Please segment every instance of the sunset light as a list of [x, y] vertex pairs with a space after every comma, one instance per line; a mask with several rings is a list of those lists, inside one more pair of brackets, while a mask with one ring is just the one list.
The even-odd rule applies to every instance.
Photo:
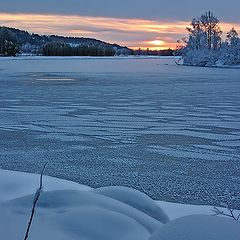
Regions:
[[[173, 48], [176, 48], [176, 41], [186, 35], [186, 28], [189, 24], [189, 22], [179, 21], [161, 21], [142, 19], [124, 19], [104, 17], [80, 16], [74, 15], [72, 16], [68, 15], [36, 14], [20, 14], [0, 13], [0, 21], [2, 25], [6, 25], [17, 28], [24, 29], [31, 32], [35, 32], [41, 34], [55, 34], [67, 36], [88, 37], [99, 39], [107, 42], [116, 43], [135, 49], [140, 47], [144, 49], [148, 48], [154, 50]], [[222, 23], [222, 28], [225, 32], [233, 26], [235, 26], [237, 30], [240, 30], [240, 24]], [[151, 37], [156, 40], [149, 40], [149, 37]]]
[[240, 232], [240, 119], [240, 1], [208, 0], [192, 1], [124, 0], [0, 0], [0, 204], [0, 240], [141, 240], [239, 240]]
[[[4, 25], [24, 29], [31, 32], [36, 32], [40, 34], [55, 34], [67, 36], [90, 37], [100, 39], [109, 42], [121, 44], [135, 49], [140, 47], [143, 48], [155, 49], [174, 48], [176, 44], [176, 39], [181, 38], [185, 33], [186, 22], [165, 22], [142, 19], [125, 19], [101, 17], [79, 16], [66, 16], [34, 14], [14, 14], [0, 13], [0, 22]], [[157, 40], [149, 41], [149, 35], [157, 39], [160, 36], [162, 40]]]
[[164, 44], [164, 41], [160, 40], [155, 40], [148, 42], [152, 45], [160, 46]]

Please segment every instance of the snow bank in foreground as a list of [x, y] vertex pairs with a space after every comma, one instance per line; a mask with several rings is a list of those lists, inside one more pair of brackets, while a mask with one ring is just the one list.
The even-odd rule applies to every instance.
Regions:
[[168, 216], [165, 213], [152, 199], [145, 194], [140, 192], [136, 190], [125, 187], [102, 187], [104, 188], [94, 189], [93, 192], [118, 200], [131, 206], [139, 210], [163, 223], [167, 223], [169, 220]]
[[[70, 240], [80, 239], [85, 240], [201, 240], [206, 239], [217, 240], [238, 240], [240, 233], [240, 223], [229, 219], [204, 215], [200, 215], [181, 217], [191, 213], [210, 214], [209, 207], [191, 206], [170, 203], [156, 202], [144, 194], [132, 189], [124, 187], [109, 187], [94, 189], [75, 183], [59, 179], [48, 177], [44, 177], [44, 191], [41, 196], [37, 208], [37, 210], [30, 233], [30, 239], [37, 240], [47, 239]], [[26, 228], [35, 191], [38, 185], [39, 175], [0, 170], [0, 233], [1, 239], [13, 240], [22, 239]], [[164, 210], [170, 213], [170, 219], [178, 218], [170, 222]]]
[[177, 219], [168, 223], [152, 236], [149, 240], [235, 240], [239, 239], [240, 233], [240, 223], [229, 219], [218, 217], [202, 215], [191, 215], [193, 216], [188, 216]]
[[[39, 184], [39, 175], [20, 172], [8, 171], [0, 169], [0, 202], [17, 198], [21, 197], [35, 193], [36, 190]], [[87, 186], [81, 185], [77, 183], [64, 180], [47, 176], [46, 175], [43, 179], [44, 191], [61, 190], [90, 190], [91, 188]]]
[[[66, 240], [71, 239], [88, 239], [93, 240], [132, 239], [136, 237], [139, 239], [147, 239], [151, 235], [147, 229], [149, 229], [152, 233], [158, 229], [161, 224], [146, 216], [137, 210], [119, 202], [87, 191], [66, 190], [43, 192], [38, 205], [37, 213], [34, 220], [30, 235], [32, 239], [40, 240], [43, 239], [62, 239]], [[0, 236], [6, 236], [6, 239], [19, 239], [19, 236], [23, 236], [25, 228], [29, 215], [29, 211], [34, 195], [30, 195], [25, 197], [4, 202], [0, 208], [1, 213], [0, 222], [0, 226], [4, 226], [0, 230]], [[22, 226], [18, 230], [19, 232], [14, 231], [6, 232], [5, 228], [10, 230], [10, 226]]]

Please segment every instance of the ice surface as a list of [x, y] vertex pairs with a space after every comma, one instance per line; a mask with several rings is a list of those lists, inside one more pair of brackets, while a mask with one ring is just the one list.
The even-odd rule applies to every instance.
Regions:
[[[44, 162], [49, 162], [46, 174], [75, 181], [93, 187], [100, 187], [112, 185], [123, 185], [143, 191], [153, 198], [178, 202], [219, 205], [224, 199], [225, 190], [231, 189], [235, 195], [240, 191], [239, 163], [240, 159], [239, 147], [240, 143], [240, 92], [239, 69], [214, 69], [177, 66], [172, 59], [164, 58], [31, 58], [0, 58], [0, 65], [0, 156], [0, 165], [4, 168], [39, 173]], [[239, 209], [239, 194], [236, 199], [236, 204]]]

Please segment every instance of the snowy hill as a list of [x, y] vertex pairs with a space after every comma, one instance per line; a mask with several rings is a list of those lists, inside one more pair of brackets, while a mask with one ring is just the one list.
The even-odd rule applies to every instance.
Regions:
[[[72, 48], [83, 47], [87, 47], [95, 50], [95, 48], [108, 49], [113, 49], [117, 55], [124, 54], [131, 54], [132, 50], [126, 47], [121, 46], [117, 44], [112, 44], [99, 40], [91, 38], [75, 37], [69, 37], [53, 35], [41, 35], [34, 33], [30, 33], [24, 30], [6, 27], [0, 27], [0, 36], [7, 36], [12, 42], [16, 42], [20, 49], [20, 53], [29, 54], [42, 54], [42, 49], [45, 44], [52, 43], [59, 43], [64, 44]], [[95, 55], [101, 55], [96, 53]], [[0, 54], [2, 54], [1, 52], [0, 50]]]

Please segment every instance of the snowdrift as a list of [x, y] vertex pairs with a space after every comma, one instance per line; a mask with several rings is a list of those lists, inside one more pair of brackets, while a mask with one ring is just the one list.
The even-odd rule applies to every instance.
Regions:
[[240, 233], [240, 223], [236, 221], [230, 219], [212, 216], [200, 215], [191, 215], [193, 216], [188, 216], [180, 218], [170, 222], [164, 226], [148, 240], [235, 240], [239, 239]]
[[113, 187], [105, 187], [97, 189], [94, 189], [93, 192], [118, 200], [141, 211], [155, 219], [165, 224], [169, 221], [168, 217], [162, 209], [149, 197], [145, 194], [133, 189], [125, 187], [119, 187], [115, 186]]
[[[69, 240], [74, 240], [78, 239], [85, 240], [198, 240], [202, 239], [221, 240], [239, 240], [240, 230], [240, 223], [229, 219], [204, 215], [194, 215], [180, 218], [170, 221], [167, 215], [164, 211], [164, 203], [160, 203], [161, 207], [153, 200], [146, 195], [133, 189], [125, 187], [107, 187], [94, 189], [74, 183], [49, 177], [44, 177], [44, 192], [42, 192], [32, 226], [29, 239], [36, 240], [48, 239]], [[38, 175], [14, 172], [0, 170], [0, 235], [2, 240], [14, 240], [23, 239], [26, 228], [28, 222], [35, 191], [38, 186]], [[176, 204], [175, 209], [181, 206]]]

